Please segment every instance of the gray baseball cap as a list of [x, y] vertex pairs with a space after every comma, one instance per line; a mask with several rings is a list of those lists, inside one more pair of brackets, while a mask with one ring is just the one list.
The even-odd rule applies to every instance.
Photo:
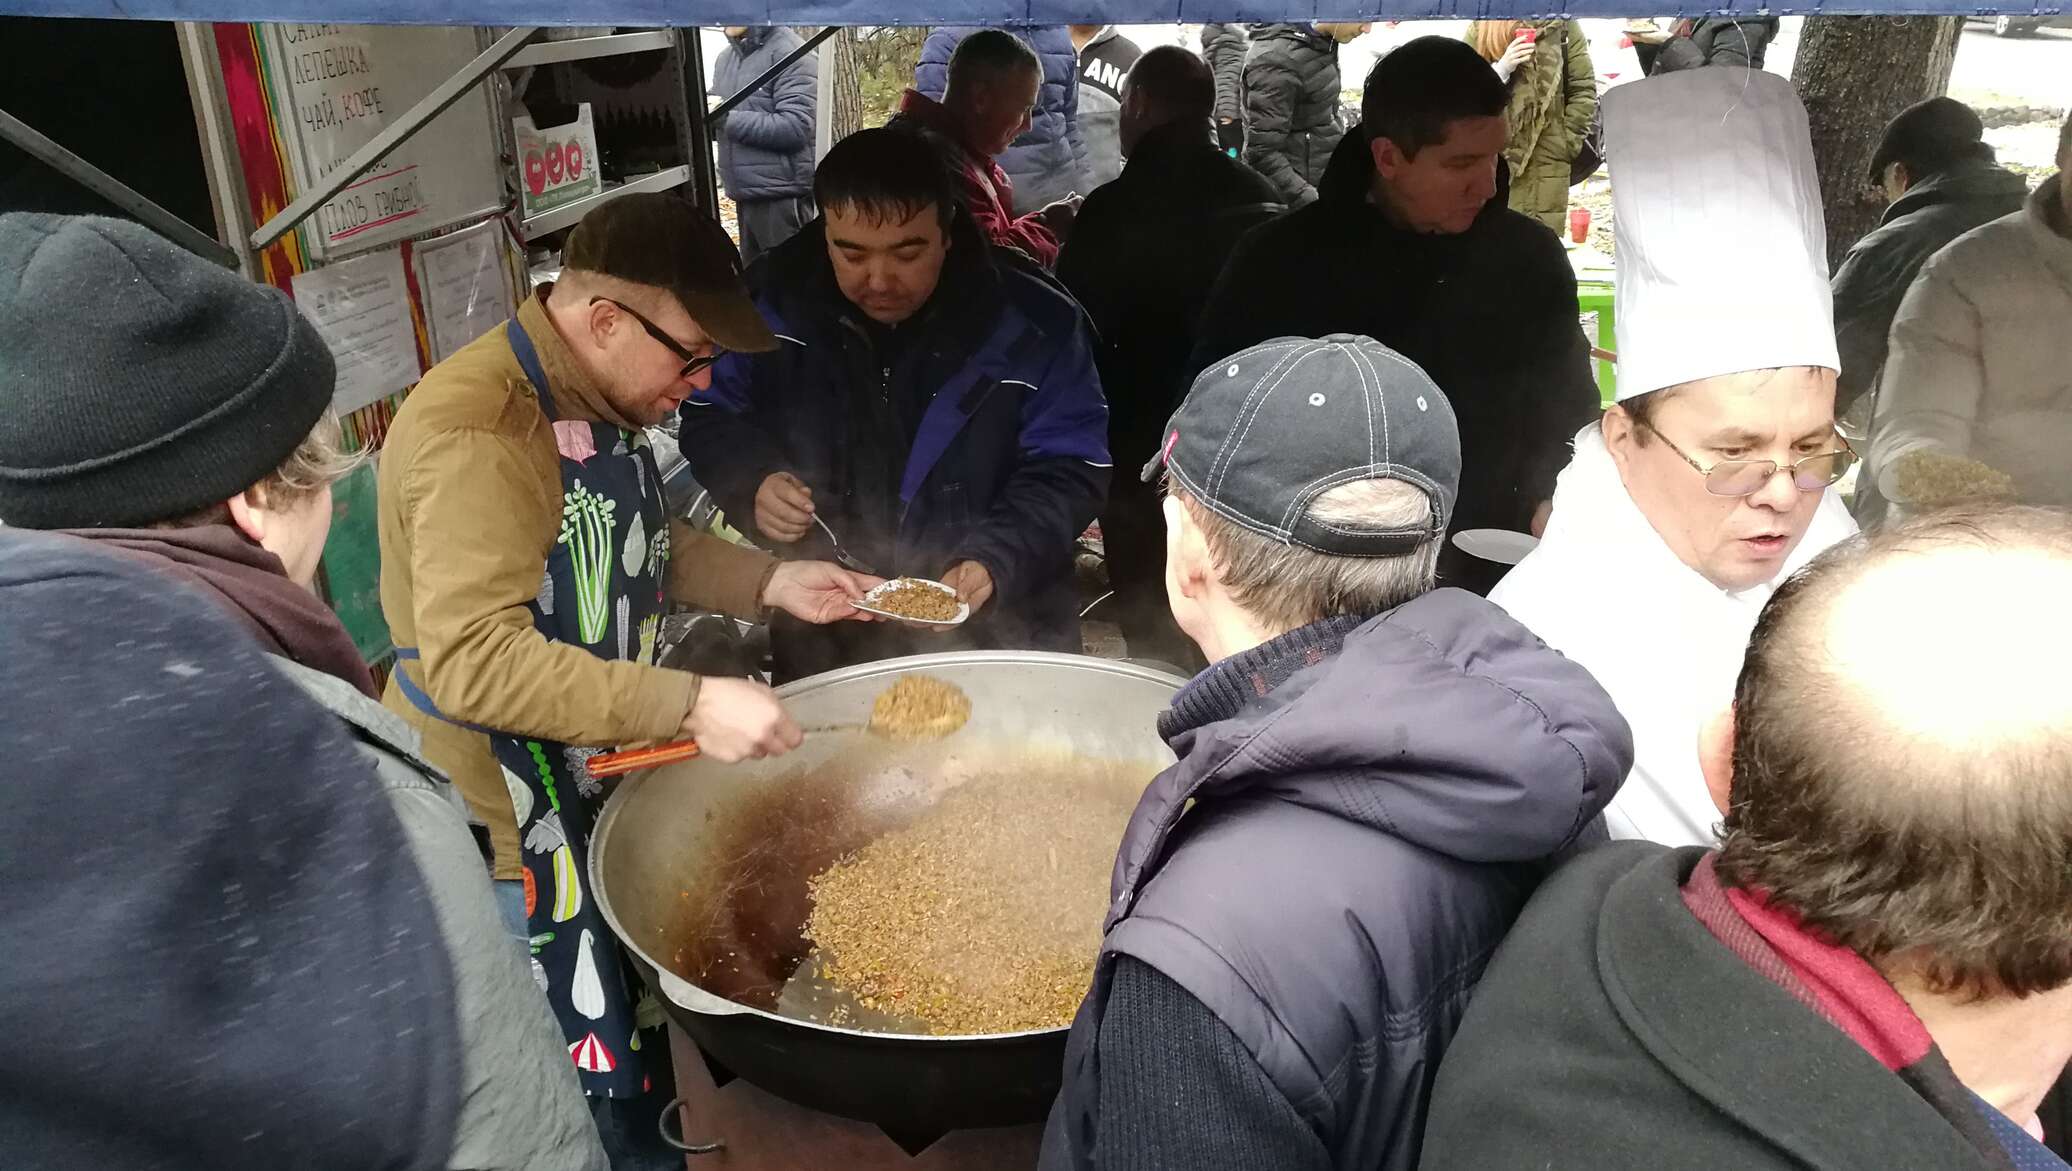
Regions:
[[[1339, 556], [1400, 556], [1443, 534], [1458, 489], [1461, 461], [1457, 423], [1450, 403], [1425, 372], [1408, 359], [1368, 337], [1338, 334], [1319, 339], [1277, 338], [1225, 358], [1201, 373], [1169, 423], [1161, 452], [1141, 472], [1145, 483], [1169, 473], [1191, 498], [1225, 519], [1276, 541]], [[1308, 516], [1317, 498], [1333, 488], [1368, 479], [1396, 479], [1424, 489], [1433, 507], [1428, 524], [1392, 530], [1350, 530], [1319, 524]]]

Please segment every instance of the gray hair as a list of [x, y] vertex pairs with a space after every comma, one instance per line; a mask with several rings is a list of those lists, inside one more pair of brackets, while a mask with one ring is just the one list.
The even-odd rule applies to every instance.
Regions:
[[[1171, 490], [1203, 533], [1223, 586], [1247, 613], [1274, 632], [1283, 633], [1333, 616], [1381, 614], [1434, 589], [1441, 537], [1435, 536], [1407, 554], [1373, 557], [1340, 556], [1280, 542], [1230, 522], [1201, 506], [1175, 484]], [[1382, 478], [1357, 481], [1324, 492], [1309, 509], [1308, 520], [1337, 528], [1368, 532], [1430, 524], [1432, 503], [1422, 488], [1401, 480]]]

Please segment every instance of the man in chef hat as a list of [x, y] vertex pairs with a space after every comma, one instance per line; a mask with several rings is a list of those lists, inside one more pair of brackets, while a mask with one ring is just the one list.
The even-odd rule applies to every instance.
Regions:
[[1820, 201], [1805, 109], [1787, 79], [1746, 68], [1719, 68], [1669, 74], [1615, 89], [1603, 99], [1608, 159], [1615, 175], [1619, 402], [1577, 436], [1575, 458], [1559, 476], [1545, 539], [1491, 594], [1491, 598], [1598, 678], [1634, 728], [1637, 763], [1606, 816], [1614, 836], [1678, 845], [1711, 844], [1719, 816], [1700, 774], [1697, 746], [1700, 724], [1728, 701], [1756, 615], [1778, 582], [1856, 529], [1832, 488], [1856, 460], [1833, 426], [1838, 362]]

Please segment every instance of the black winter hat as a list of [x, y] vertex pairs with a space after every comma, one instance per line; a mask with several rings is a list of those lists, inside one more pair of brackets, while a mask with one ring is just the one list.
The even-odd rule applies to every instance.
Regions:
[[189, 515], [232, 497], [273, 472], [308, 435], [333, 397], [335, 367], [326, 344], [285, 294], [196, 256], [134, 223], [105, 217], [12, 213], [0, 215], [0, 523], [26, 528], [134, 527]]

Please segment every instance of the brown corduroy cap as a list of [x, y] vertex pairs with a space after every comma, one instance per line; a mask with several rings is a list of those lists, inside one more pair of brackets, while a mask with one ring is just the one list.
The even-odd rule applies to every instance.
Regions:
[[610, 201], [587, 214], [569, 236], [563, 255], [564, 268], [597, 273], [637, 284], [667, 290], [678, 298], [686, 312], [726, 351], [763, 352], [777, 349], [777, 340], [753, 302], [743, 281], [739, 252], [716, 221], [682, 199], [661, 191], [629, 195]]

